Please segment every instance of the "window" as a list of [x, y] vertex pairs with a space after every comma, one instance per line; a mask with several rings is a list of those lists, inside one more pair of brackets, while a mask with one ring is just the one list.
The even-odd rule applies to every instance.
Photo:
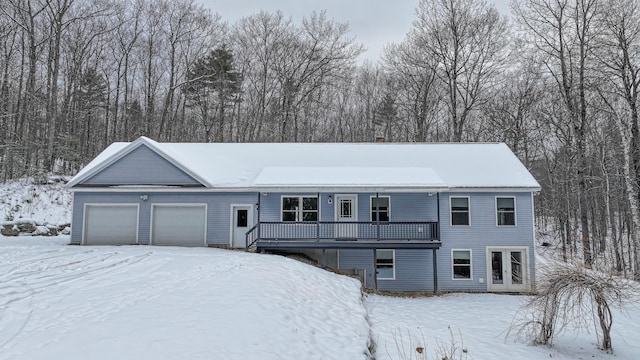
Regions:
[[248, 225], [248, 210], [244, 209], [238, 209], [237, 212], [236, 227], [240, 228], [243, 227], [247, 227]]
[[[384, 197], [371, 197], [371, 221], [374, 222], [380, 221], [381, 222], [388, 222], [390, 218], [389, 203], [390, 205], [390, 197], [386, 196]], [[379, 218], [377, 217], [379, 213]]]
[[452, 250], [453, 279], [471, 279], [471, 250]]
[[451, 225], [469, 225], [469, 197], [450, 197], [451, 213]]
[[391, 280], [395, 279], [395, 270], [394, 266], [395, 250], [384, 250], [376, 250], [376, 272], [378, 280]]
[[318, 221], [318, 201], [317, 197], [291, 196], [282, 197], [282, 221]]
[[502, 226], [515, 226], [515, 197], [496, 197], [497, 219], [497, 225]]

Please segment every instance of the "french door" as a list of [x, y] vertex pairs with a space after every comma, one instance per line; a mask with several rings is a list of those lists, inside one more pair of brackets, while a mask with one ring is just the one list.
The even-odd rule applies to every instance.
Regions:
[[520, 292], [529, 290], [529, 281], [528, 248], [504, 247], [506, 248], [492, 248], [490, 246], [487, 250], [488, 291]]

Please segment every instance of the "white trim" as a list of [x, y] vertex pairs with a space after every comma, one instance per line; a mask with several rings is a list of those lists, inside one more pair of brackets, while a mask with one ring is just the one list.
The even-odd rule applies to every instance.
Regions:
[[[496, 195], [494, 201], [495, 223], [498, 228], [512, 228], [517, 226], [517, 209], [516, 196], [510, 195]], [[513, 199], [514, 211], [514, 224], [512, 225], [502, 225], [498, 224], [499, 219], [498, 212], [498, 207], [497, 202], [498, 198], [511, 198]]]
[[453, 193], [464, 192], [468, 192], [472, 193], [477, 192], [500, 192], [504, 193], [523, 192], [536, 192], [542, 189], [539, 187], [484, 187], [486, 188], [480, 187], [451, 187], [446, 190], [443, 190], [443, 192], [449, 192]]
[[[358, 210], [359, 204], [359, 194], [333, 194], [334, 212], [334, 220], [336, 223], [334, 227], [334, 237], [339, 237], [358, 238], [359, 230], [357, 224], [354, 224], [354, 226], [347, 226], [345, 227], [338, 224], [340, 216], [340, 203], [339, 199], [342, 197], [347, 198], [353, 198], [352, 210], [353, 214], [353, 221], [359, 221], [359, 214]], [[344, 236], [344, 231], [349, 236]]]
[[[374, 269], [376, 277], [375, 280], [378, 281], [382, 280], [384, 281], [395, 280], [396, 278], [396, 264], [395, 249], [376, 249], [376, 257], [374, 260]], [[391, 278], [379, 278], [377, 268], [378, 270], [378, 260], [377, 256], [379, 251], [391, 251], [392, 253], [392, 268], [393, 274]]]
[[373, 209], [372, 204], [372, 200], [375, 198], [388, 198], [388, 207], [387, 212], [389, 220], [387, 221], [391, 221], [391, 196], [389, 195], [384, 195], [378, 196], [372, 195], [370, 196], [369, 209], [369, 221], [373, 222], [373, 220], [371, 216], [372, 214]]
[[86, 230], [87, 224], [86, 220], [87, 212], [87, 207], [94, 206], [120, 207], [129, 207], [136, 206], [136, 212], [137, 216], [136, 221], [136, 239], [135, 244], [139, 244], [139, 232], [140, 210], [140, 203], [84, 203], [83, 210], [82, 231], [82, 235], [80, 245], [86, 245]]
[[186, 187], [169, 185], [165, 186], [158, 186], [142, 185], [138, 186], [126, 185], [121, 186], [95, 187], [89, 187], [71, 188], [71, 192], [92, 193], [97, 192], [106, 193], [117, 192], [117, 193], [146, 192], [151, 193], [155, 192], [170, 193], [239, 193], [259, 194], [259, 192], [254, 189], [246, 188], [222, 188], [218, 187], [214, 189], [203, 187]]
[[[154, 208], [157, 207], [200, 207], [204, 208], [205, 213], [204, 220], [204, 233], [203, 246], [207, 247], [207, 234], [208, 212], [208, 203], [166, 203], [162, 202], [160, 203], [152, 203], [150, 207], [150, 212], [149, 241], [148, 245], [153, 245], [153, 238], [154, 216]], [[181, 245], [178, 242], [176, 245], [177, 246]]]
[[[449, 226], [461, 227], [465, 226], [470, 227], [471, 225], [471, 207], [470, 196], [449, 196], [449, 215], [450, 221]], [[452, 210], [451, 199], [454, 198], [465, 198], [467, 199], [468, 209], [468, 224], [466, 225], [456, 225], [452, 224], [453, 215]]]
[[284, 222], [283, 217], [283, 201], [284, 197], [297, 198], [299, 199], [299, 208], [296, 212], [296, 220], [292, 222], [300, 222], [304, 220], [298, 220], [298, 215], [302, 215], [303, 210], [302, 207], [302, 202], [303, 204], [302, 198], [317, 198], [317, 221], [321, 221], [321, 194], [317, 194], [287, 195], [281, 194], [280, 198], [280, 202], [279, 213], [280, 222]]
[[[531, 267], [529, 253], [529, 247], [525, 246], [486, 246], [486, 259], [487, 291], [498, 292], [514, 292], [529, 291], [531, 288], [531, 275], [530, 277]], [[504, 284], [500, 284], [494, 285], [492, 277], [492, 269], [491, 252], [500, 251], [504, 255], [504, 251], [523, 251], [523, 265], [522, 278], [523, 284], [510, 287], [506, 284], [507, 281], [510, 277], [503, 276], [503, 280]]]
[[248, 227], [247, 231], [251, 229], [255, 225], [253, 217], [254, 208], [254, 204], [230, 204], [230, 228], [229, 247], [233, 248], [233, 241], [235, 225], [234, 212], [234, 207], [243, 208], [249, 208], [247, 221]]
[[341, 197], [353, 197], [355, 201], [354, 202], [352, 212], [353, 210], [354, 220], [352, 221], [359, 221], [358, 210], [358, 194], [352, 193], [339, 193], [333, 195], [334, 211], [334, 221], [338, 221], [339, 215], [339, 203], [338, 198]]
[[[451, 266], [452, 274], [451, 272], [452, 280], [457, 281], [469, 281], [474, 279], [473, 272], [473, 253], [472, 249], [464, 249], [454, 248], [456, 249], [451, 249]], [[454, 263], [454, 259], [453, 255], [454, 251], [469, 251], [470, 261], [469, 267], [470, 271], [470, 278], [455, 278], [454, 266], [456, 266]], [[460, 266], [467, 266], [465, 265], [457, 265]]]
[[507, 192], [511, 193], [534, 192], [541, 190], [538, 188], [426, 188], [404, 187], [406, 188], [378, 187], [373, 188], [365, 187], [326, 187], [322, 188], [316, 187], [288, 187], [284, 188], [246, 187], [216, 186], [215, 188], [211, 187], [197, 187], [170, 185], [160, 185], [156, 186], [142, 185], [114, 185], [110, 186], [99, 186], [71, 187], [69, 190], [73, 192], [135, 192], [139, 191], [154, 192], [207, 192], [211, 193], [244, 192], [257, 193], [255, 192], [280, 193], [296, 192], [315, 193], [331, 193], [352, 192], [369, 193], [373, 192], [396, 193], [435, 193], [439, 192], [460, 193], [493, 192]]

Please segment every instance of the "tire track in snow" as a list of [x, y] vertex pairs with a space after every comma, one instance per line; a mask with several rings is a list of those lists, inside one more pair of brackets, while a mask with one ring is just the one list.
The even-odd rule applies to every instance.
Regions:
[[[145, 260], [151, 256], [153, 252], [131, 255], [122, 254], [118, 252], [101, 253], [92, 250], [80, 252], [66, 252], [61, 255], [31, 258], [28, 253], [20, 260], [13, 259], [12, 263], [5, 263], [0, 268], [4, 274], [0, 280], [0, 345], [0, 354], [7, 344], [17, 337], [23, 336], [32, 319], [35, 310], [30, 304], [35, 297], [49, 296], [53, 302], [61, 302], [65, 292], [71, 284], [83, 281], [92, 282], [100, 282], [108, 274], [121, 271], [128, 271], [129, 267]], [[52, 324], [44, 324], [46, 328], [54, 328], [60, 323], [56, 321]], [[32, 328], [42, 328], [43, 324], [36, 324]], [[65, 314], [60, 313], [58, 318], [64, 320]]]

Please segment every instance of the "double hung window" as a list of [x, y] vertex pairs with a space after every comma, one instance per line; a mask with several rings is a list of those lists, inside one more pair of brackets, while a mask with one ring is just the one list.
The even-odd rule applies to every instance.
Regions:
[[497, 226], [516, 226], [515, 207], [515, 197], [496, 197], [497, 221]]
[[469, 225], [469, 197], [450, 197], [451, 215], [451, 225]]
[[381, 222], [388, 222], [390, 219], [390, 197], [385, 196], [383, 197], [371, 197], [371, 221], [374, 222], [380, 221]]
[[453, 279], [472, 279], [471, 262], [471, 250], [452, 250]]
[[376, 272], [378, 280], [391, 280], [395, 279], [395, 251], [386, 249], [380, 249], [376, 251]]
[[282, 220], [291, 222], [300, 221], [318, 221], [318, 198], [315, 196], [307, 197], [309, 196], [283, 196], [282, 199], [282, 213], [281, 211]]

